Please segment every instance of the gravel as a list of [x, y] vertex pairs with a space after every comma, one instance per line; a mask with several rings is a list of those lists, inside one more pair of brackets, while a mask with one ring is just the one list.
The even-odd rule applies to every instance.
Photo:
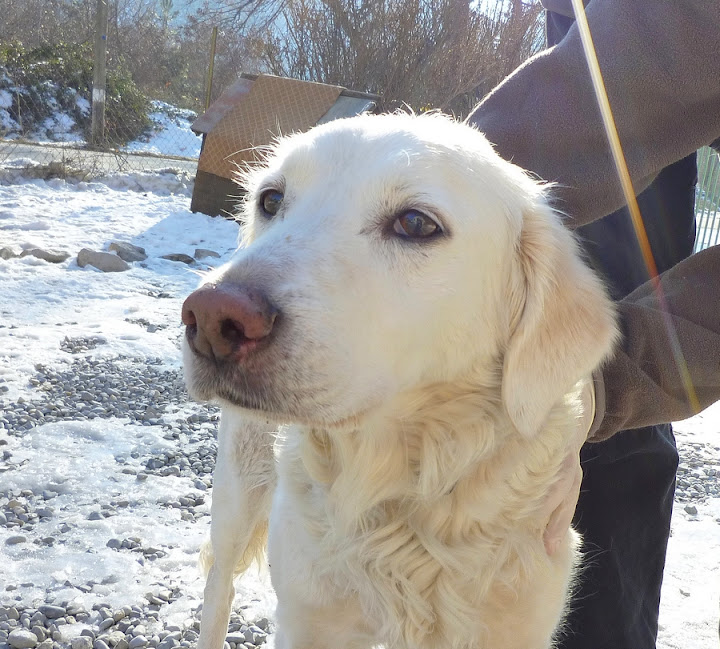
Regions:
[[676, 502], [694, 504], [703, 502], [709, 498], [720, 497], [720, 459], [717, 446], [694, 442], [682, 442], [678, 447], [680, 458], [680, 463], [677, 474], [675, 498]]
[[[195, 645], [199, 636], [199, 623], [197, 614], [184, 628], [163, 625], [159, 605], [146, 601], [138, 605], [126, 606], [113, 612], [107, 607], [99, 604], [89, 611], [72, 605], [54, 606], [62, 609], [63, 615], [52, 619], [45, 616], [39, 608], [28, 607], [18, 604], [0, 604], [0, 647], [16, 649], [31, 649], [39, 647], [46, 649], [143, 649], [147, 647], [162, 649], [188, 648]], [[243, 649], [262, 646], [267, 642], [270, 629], [267, 619], [262, 618], [253, 623], [247, 621], [240, 612], [235, 611], [231, 615], [226, 641], [231, 649]], [[77, 628], [79, 621], [85, 628], [81, 631], [66, 631], [70, 624]]]
[[[206, 499], [211, 486], [217, 448], [216, 433], [219, 409], [193, 404], [193, 412], [187, 415], [189, 401], [181, 371], [166, 368], [159, 359], [121, 357], [97, 359], [84, 355], [107, 342], [102, 336], [64, 339], [60, 348], [72, 355], [69, 364], [56, 368], [38, 365], [28, 383], [34, 397], [3, 400], [7, 390], [0, 389], [0, 473], [20, 469], [2, 434], [20, 439], [38, 425], [61, 421], [77, 421], [122, 417], [139, 426], [161, 426], [164, 439], [172, 442], [154, 455], [115, 456], [118, 472], [133, 474], [136, 480], [143, 481], [150, 475], [188, 477], [194, 490], [162, 505], [178, 510], [182, 519], [193, 522], [209, 515]], [[182, 627], [163, 624], [162, 608], [184, 596], [176, 586], [160, 583], [156, 591], [146, 594], [144, 600], [113, 609], [101, 603], [87, 611], [68, 601], [57, 602], [49, 592], [45, 603], [19, 602], [13, 592], [18, 586], [0, 585], [0, 649], [183, 649], [195, 646], [199, 631], [199, 610], [195, 610]], [[42, 536], [34, 529], [38, 523], [57, 516], [53, 502], [58, 494], [47, 489], [37, 494], [28, 489], [3, 491], [0, 481], [0, 525], [11, 531], [5, 542], [10, 545], [27, 544], [29, 548], [62, 542], [62, 535], [73, 528], [73, 523], [59, 523], [56, 536]], [[225, 649], [249, 649], [265, 644], [271, 629], [268, 619], [245, 620], [241, 601], [238, 610], [232, 613]], [[153, 561], [165, 555], [164, 550], [144, 543], [141, 539], [130, 535], [107, 540], [107, 547], [113, 551], [137, 553], [142, 560]], [[100, 504], [87, 516], [91, 520], [102, 520], [134, 507], [126, 498], [118, 497], [110, 502]], [[91, 592], [93, 584], [71, 584], [83, 592]]]
[[[160, 360], [134, 359], [122, 357], [101, 360], [84, 357], [74, 359], [69, 367], [60, 370], [37, 364], [35, 376], [28, 383], [37, 390], [37, 400], [27, 401], [22, 398], [10, 403], [1, 403], [0, 428], [12, 436], [20, 436], [38, 425], [65, 420], [79, 421], [113, 417], [124, 418], [142, 425], [161, 425], [165, 431], [165, 439], [186, 442], [171, 451], [144, 458], [144, 469], [139, 472], [128, 467], [125, 472], [134, 472], [140, 480], [148, 474], [194, 477], [196, 489], [204, 490], [208, 488], [215, 461], [216, 449], [215, 431], [220, 409], [197, 405], [196, 412], [185, 418], [173, 418], [164, 413], [169, 406], [185, 407], [189, 401], [181, 371], [164, 369]], [[103, 338], [64, 339], [61, 347], [73, 353], [83, 352], [102, 344]], [[123, 464], [126, 460], [119, 456], [118, 463]], [[97, 514], [107, 518], [107, 513]]]
[[[29, 382], [34, 398], [3, 401], [5, 390], [0, 378], [0, 432], [19, 439], [36, 426], [57, 421], [123, 418], [142, 426], [161, 426], [170, 449], [148, 456], [116, 457], [118, 471], [134, 475], [136, 480], [143, 481], [150, 475], [190, 477], [195, 490], [162, 505], [179, 510], [183, 520], [196, 521], [208, 515], [206, 497], [211, 486], [216, 450], [217, 408], [195, 405], [193, 414], [178, 416], [178, 411], [187, 407], [189, 401], [180, 370], [166, 369], [160, 360], [121, 357], [98, 359], [83, 355], [107, 342], [102, 336], [80, 338], [65, 338], [60, 347], [73, 357], [68, 365], [56, 369], [38, 364]], [[49, 592], [47, 601], [41, 604], [16, 601], [11, 585], [0, 591], [0, 649], [185, 649], [196, 645], [199, 631], [199, 610], [195, 611], [182, 627], [163, 624], [162, 608], [183, 595], [177, 587], [160, 584], [158, 590], [146, 594], [144, 600], [113, 609], [100, 603], [87, 611], [68, 602], [55, 602]], [[57, 536], [41, 536], [34, 530], [37, 523], [56, 516], [53, 500], [59, 495], [47, 489], [39, 493], [2, 491], [0, 486], [0, 525], [12, 531], [4, 543], [12, 545], [44, 546], [58, 542]], [[718, 448], [701, 443], [682, 443], [675, 498], [688, 516], [696, 516], [698, 503], [720, 495]], [[241, 606], [231, 617], [225, 649], [248, 649], [264, 645], [272, 628], [267, 618], [245, 620]], [[165, 555], [163, 549], [145, 545], [141, 539], [130, 535], [107, 540], [107, 547], [113, 551], [138, 553], [145, 561], [153, 561]], [[90, 520], [104, 520], [134, 505], [120, 497], [100, 505], [88, 515]], [[0, 474], [18, 467], [0, 434]], [[59, 536], [73, 527], [64, 522], [56, 528]], [[92, 584], [74, 586], [84, 592], [92, 590]], [[163, 328], [141, 320], [142, 326]]]

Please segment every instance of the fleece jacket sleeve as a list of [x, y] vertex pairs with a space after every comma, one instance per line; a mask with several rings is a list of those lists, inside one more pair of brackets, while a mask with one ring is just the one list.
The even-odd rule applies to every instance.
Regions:
[[[720, 137], [720, 2], [714, 0], [590, 0], [586, 12], [613, 113], [636, 193], [643, 191], [661, 169]], [[494, 90], [467, 119], [485, 133], [502, 156], [556, 184], [556, 207], [567, 215], [567, 226], [574, 228], [613, 212], [625, 203], [595, 99], [577, 27], [573, 26], [561, 43], [529, 60]], [[599, 403], [593, 440], [605, 439], [620, 430], [682, 419], [698, 410], [686, 390], [667, 328], [671, 322], [701, 410], [720, 398], [720, 246], [694, 256], [664, 274], [661, 281], [670, 311], [665, 315], [650, 284], [641, 287], [619, 303], [624, 338], [614, 358], [602, 370], [603, 403]]]

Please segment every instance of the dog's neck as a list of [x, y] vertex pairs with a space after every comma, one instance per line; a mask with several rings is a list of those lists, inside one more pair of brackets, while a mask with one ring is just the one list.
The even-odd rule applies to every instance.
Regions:
[[[384, 620], [386, 638], [403, 637], [404, 646], [420, 646], [431, 637], [437, 639], [437, 646], [446, 646], [452, 625], [477, 628], [483, 615], [499, 615], [492, 603], [515, 602], [517, 583], [538, 585], [547, 570], [548, 559], [541, 539], [545, 523], [539, 512], [562, 462], [573, 425], [568, 413], [578, 411], [577, 395], [569, 395], [554, 407], [544, 428], [530, 440], [515, 431], [501, 404], [499, 385], [472, 382], [439, 386], [403, 395], [353, 431], [290, 428], [279, 457], [295, 509], [302, 510], [306, 528], [321, 555], [335, 557], [329, 564], [318, 565], [317, 571], [342, 589], [351, 584], [365, 615], [374, 620]], [[444, 606], [448, 597], [461, 608]], [[479, 627], [473, 633], [480, 638], [483, 632]]]
[[556, 404], [542, 429], [531, 440], [523, 437], [515, 430], [500, 401], [500, 388], [493, 376], [482, 380], [436, 385], [398, 395], [371, 417], [366, 417], [356, 428], [344, 430], [299, 429], [298, 452], [309, 477], [317, 484], [325, 487], [330, 498], [344, 504], [338, 511], [351, 512], [356, 519], [343, 521], [348, 531], [367, 528], [366, 517], [374, 518], [376, 508], [397, 508], [414, 517], [422, 511], [433, 512], [434, 517], [444, 508], [462, 505], [469, 510], [463, 513], [468, 522], [482, 522], [486, 527], [497, 522], [499, 535], [505, 535], [509, 516], [516, 520], [535, 516], [558, 471], [573, 426], [567, 412], [576, 409], [577, 394], [572, 393]]

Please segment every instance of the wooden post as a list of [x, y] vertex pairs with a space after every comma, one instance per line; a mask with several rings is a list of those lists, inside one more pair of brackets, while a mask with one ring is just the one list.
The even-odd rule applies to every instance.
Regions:
[[91, 143], [95, 146], [104, 145], [105, 115], [106, 69], [107, 33], [108, 17], [108, 0], [97, 0], [95, 28], [94, 63], [94, 69], [92, 99], [91, 128]]
[[209, 67], [206, 87], [205, 110], [207, 110], [210, 104], [211, 98], [214, 69], [214, 64], [218, 29], [215, 25], [212, 31]]

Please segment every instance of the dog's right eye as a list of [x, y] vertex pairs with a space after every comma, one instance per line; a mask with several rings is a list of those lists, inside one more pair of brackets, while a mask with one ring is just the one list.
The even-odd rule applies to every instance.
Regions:
[[265, 191], [260, 195], [259, 204], [261, 210], [265, 216], [271, 217], [277, 214], [281, 206], [284, 196], [282, 192], [272, 189], [270, 189]]
[[412, 209], [405, 212], [398, 217], [393, 224], [393, 229], [395, 233], [406, 239], [427, 239], [442, 233], [442, 230], [435, 220], [420, 211]]

